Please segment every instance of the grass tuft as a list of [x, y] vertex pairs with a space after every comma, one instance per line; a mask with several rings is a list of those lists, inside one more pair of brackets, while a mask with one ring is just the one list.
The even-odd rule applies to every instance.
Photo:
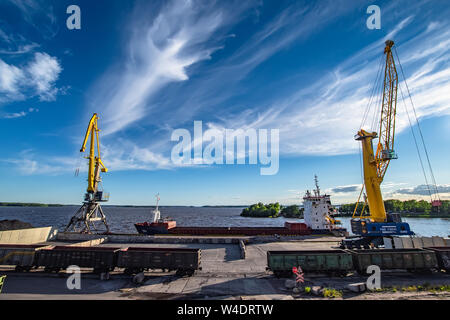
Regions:
[[323, 296], [326, 298], [335, 298], [342, 297], [343, 294], [342, 291], [330, 288], [325, 288], [323, 291]]

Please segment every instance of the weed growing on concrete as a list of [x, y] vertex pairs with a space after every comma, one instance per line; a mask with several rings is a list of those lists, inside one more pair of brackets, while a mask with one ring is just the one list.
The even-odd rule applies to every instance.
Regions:
[[342, 291], [334, 289], [329, 288], [325, 288], [323, 291], [323, 296], [326, 298], [335, 298], [342, 297], [343, 294]]
[[396, 292], [400, 290], [403, 292], [418, 292], [422, 291], [437, 292], [450, 292], [450, 285], [431, 285], [428, 283], [423, 283], [425, 284], [415, 286], [415, 285], [404, 287], [398, 288], [394, 286], [389, 291]]

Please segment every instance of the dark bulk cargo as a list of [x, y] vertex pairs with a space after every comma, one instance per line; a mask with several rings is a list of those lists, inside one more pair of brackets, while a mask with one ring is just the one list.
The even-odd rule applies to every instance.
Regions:
[[337, 250], [294, 251], [267, 251], [267, 257], [268, 269], [274, 272], [277, 277], [284, 276], [292, 276], [292, 267], [300, 267], [306, 273], [321, 273], [346, 274], [353, 269], [353, 263], [351, 254], [343, 250], [335, 249]]
[[365, 274], [368, 266], [373, 265], [377, 265], [383, 270], [393, 270], [398, 269], [407, 270], [412, 272], [423, 271], [429, 271], [438, 267], [436, 256], [434, 252], [422, 249], [387, 249], [367, 250], [363, 250], [350, 250], [353, 256], [355, 268], [358, 273]]
[[62, 269], [66, 269], [69, 265], [75, 265], [84, 268], [93, 268], [95, 272], [105, 272], [114, 270], [116, 263], [116, 257], [115, 253], [121, 248], [101, 247], [87, 247], [65, 246], [56, 246], [55, 248], [39, 250], [36, 256], [36, 266], [43, 266], [47, 272], [55, 271], [57, 272]]
[[117, 266], [120, 268], [125, 268], [125, 273], [136, 273], [151, 269], [160, 269], [169, 271], [176, 270], [178, 274], [182, 275], [186, 274], [191, 275], [198, 269], [200, 269], [201, 249], [160, 248], [129, 247], [118, 252]]
[[290, 229], [286, 227], [177, 227], [169, 230], [168, 232], [172, 234], [201, 235], [245, 235], [249, 236], [264, 235], [310, 235], [312, 231], [306, 227], [302, 228]]
[[446, 272], [450, 272], [450, 247], [448, 246], [446, 247], [428, 247], [423, 249], [426, 249], [431, 250], [435, 253], [438, 263], [438, 265], [441, 270], [445, 270]]

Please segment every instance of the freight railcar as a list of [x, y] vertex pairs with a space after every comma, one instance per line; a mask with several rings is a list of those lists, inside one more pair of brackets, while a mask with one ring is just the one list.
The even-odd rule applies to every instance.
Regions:
[[70, 266], [75, 265], [81, 268], [93, 268], [96, 273], [112, 271], [116, 267], [117, 259], [117, 253], [121, 248], [107, 247], [94, 247], [60, 246], [55, 247], [43, 249], [36, 252], [35, 259], [35, 263], [36, 267], [44, 267], [46, 272], [57, 272]]
[[446, 272], [450, 272], [450, 246], [447, 246], [443, 247], [428, 247], [424, 249], [431, 250], [435, 253], [437, 259], [438, 265], [441, 270], [445, 270]]
[[0, 265], [10, 265], [15, 266], [15, 271], [29, 271], [35, 264], [35, 254], [38, 250], [49, 247], [47, 245], [29, 244], [0, 244]]
[[32, 245], [0, 245], [0, 265], [11, 265], [16, 266], [16, 271], [28, 271], [34, 267], [36, 268], [43, 267], [45, 272], [58, 272], [67, 268], [72, 265], [82, 268], [92, 268], [95, 273], [107, 272], [112, 271], [116, 268], [124, 268], [126, 273], [131, 274], [141, 272], [145, 270], [152, 270], [157, 269], [165, 271], [171, 271], [176, 270], [178, 275], [191, 275], [197, 270], [201, 269], [201, 249], [174, 248], [164, 248], [130, 247], [126, 248], [110, 247], [60, 246]]
[[325, 273], [335, 275], [341, 275], [346, 274], [353, 269], [352, 255], [344, 250], [336, 249], [338, 250], [325, 250], [303, 251], [267, 251], [267, 261], [268, 265], [267, 269], [272, 271], [277, 277], [281, 277], [292, 276], [292, 267], [299, 267], [306, 273]]
[[314, 273], [345, 274], [352, 271], [365, 275], [368, 266], [373, 265], [379, 266], [381, 270], [385, 271], [392, 270], [406, 270], [410, 272], [429, 272], [439, 270], [449, 270], [450, 256], [450, 251], [448, 247], [445, 248], [413, 249], [401, 249], [343, 250], [339, 249], [331, 250], [298, 251], [267, 251], [267, 269], [273, 272], [276, 277], [292, 277], [292, 268], [300, 266], [305, 273]]
[[371, 265], [375, 265], [379, 266], [381, 270], [406, 270], [412, 272], [427, 272], [438, 269], [438, 265], [436, 256], [434, 252], [430, 250], [420, 249], [380, 249], [370, 250], [359, 249], [355, 250], [349, 250], [353, 257], [354, 269], [360, 274], [366, 274], [367, 267]]
[[117, 266], [120, 268], [125, 268], [125, 273], [131, 274], [141, 272], [145, 270], [158, 269], [170, 271], [176, 270], [178, 275], [192, 275], [196, 270], [201, 269], [200, 265], [201, 257], [201, 249], [171, 248], [157, 248], [135, 247], [130, 247], [117, 252]]

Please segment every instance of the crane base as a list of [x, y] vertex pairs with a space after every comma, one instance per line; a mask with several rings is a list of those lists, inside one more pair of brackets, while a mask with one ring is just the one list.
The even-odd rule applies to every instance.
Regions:
[[340, 246], [340, 248], [345, 249], [366, 249], [377, 248], [384, 244], [383, 237], [370, 237], [354, 236], [352, 237], [348, 237], [342, 240]]
[[84, 203], [77, 211], [68, 224], [63, 232], [72, 232], [92, 234], [93, 233], [109, 233], [109, 227], [106, 221], [106, 217], [99, 203], [93, 201], [89, 201]]
[[374, 237], [393, 236], [410, 235], [414, 235], [414, 232], [411, 231], [408, 223], [399, 221], [393, 222], [372, 222], [368, 219], [361, 219], [357, 218], [351, 220], [351, 225], [353, 234], [358, 235], [364, 237]]

